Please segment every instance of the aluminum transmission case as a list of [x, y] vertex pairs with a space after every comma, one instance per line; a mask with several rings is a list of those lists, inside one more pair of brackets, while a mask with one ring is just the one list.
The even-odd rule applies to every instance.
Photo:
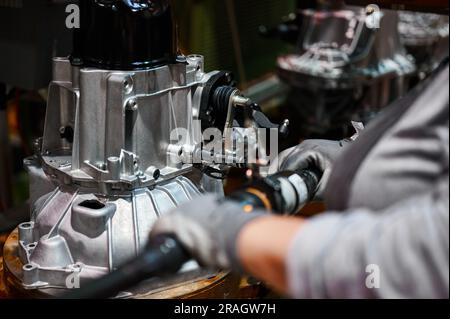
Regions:
[[373, 6], [373, 13], [369, 14], [368, 8], [350, 7], [342, 5], [334, 10], [303, 10], [299, 13], [303, 21], [296, 53], [278, 57], [278, 74], [281, 80], [290, 86], [292, 103], [298, 121], [297, 125], [302, 125], [305, 134], [329, 138], [330, 132], [339, 135], [332, 138], [341, 138], [348, 135], [348, 122], [353, 121], [368, 122], [383, 108], [406, 93], [409, 88], [409, 81], [416, 72], [416, 66], [413, 59], [407, 53], [402, 43], [398, 29], [398, 13], [390, 10], [377, 11]]
[[[146, 245], [149, 232], [158, 217], [203, 192], [223, 193], [222, 183], [195, 170], [191, 164], [185, 165], [173, 159], [180, 157], [190, 157], [200, 142], [201, 124], [197, 121], [203, 87], [214, 72], [205, 75], [203, 68], [203, 58], [199, 56], [186, 57], [186, 63], [170, 64], [143, 71], [115, 71], [73, 66], [66, 58], [55, 58], [53, 64], [53, 80], [50, 85], [44, 138], [36, 144], [37, 156], [24, 161], [30, 174], [32, 211], [30, 222], [19, 226], [19, 253], [23, 268], [23, 286], [28, 289], [55, 288], [69, 288], [75, 275], [81, 282], [104, 275], [136, 256]], [[182, 146], [173, 144], [171, 139], [178, 129], [189, 131], [189, 140]]]

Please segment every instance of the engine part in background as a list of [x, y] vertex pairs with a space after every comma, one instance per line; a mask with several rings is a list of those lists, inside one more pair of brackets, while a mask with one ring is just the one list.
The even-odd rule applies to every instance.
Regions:
[[449, 16], [426, 13], [419, 13], [399, 11], [399, 30], [402, 42], [405, 46], [407, 50], [414, 58], [418, 68], [417, 81], [422, 80], [434, 70], [444, 58], [448, 56], [449, 52]]
[[[402, 0], [377, 0], [376, 4], [384, 8], [395, 10], [401, 10], [420, 11], [428, 13], [432, 12], [440, 14], [448, 14], [449, 10], [449, 4], [447, 0], [410, 0], [406, 1]], [[371, 1], [361, 0], [346, 0], [347, 3], [352, 5], [367, 6]]]
[[[61, 297], [68, 299], [103, 299], [113, 297], [149, 278], [162, 278], [178, 272], [192, 257], [177, 238], [168, 233], [152, 239], [139, 256], [120, 267], [112, 273]], [[227, 198], [241, 206], [242, 214], [249, 214], [259, 209], [271, 213], [283, 215], [294, 215], [307, 203], [312, 200], [319, 184], [322, 173], [314, 168], [292, 172], [283, 172], [264, 178], [256, 178], [240, 191], [232, 194]]]
[[391, 102], [400, 97], [408, 90], [408, 80], [416, 70], [414, 62], [408, 56], [400, 40], [398, 29], [398, 12], [386, 10], [376, 12], [357, 7], [347, 7], [341, 2], [341, 8], [330, 10], [304, 10], [299, 13], [303, 15], [303, 24], [297, 53], [279, 57], [277, 62], [279, 77], [292, 88], [289, 105], [291, 117], [297, 121], [292, 125], [302, 128], [302, 138], [313, 137], [341, 138], [348, 135], [349, 124], [352, 120], [367, 123], [380, 110]]

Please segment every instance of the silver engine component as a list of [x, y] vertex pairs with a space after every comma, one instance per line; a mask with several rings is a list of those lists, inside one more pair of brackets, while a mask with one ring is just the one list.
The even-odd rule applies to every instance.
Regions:
[[399, 11], [399, 17], [400, 21], [399, 25], [399, 29], [402, 41], [410, 54], [415, 58], [419, 73], [419, 79], [422, 79], [434, 70], [444, 58], [448, 56], [449, 50], [449, 16], [423, 13], [418, 13]]
[[354, 87], [360, 83], [369, 84], [383, 77], [395, 76], [400, 77], [408, 75], [415, 71], [414, 61], [408, 58], [400, 40], [398, 30], [398, 13], [391, 11], [386, 11], [369, 14], [361, 8], [349, 7], [342, 10], [325, 12], [319, 12], [308, 10], [304, 12], [307, 22], [306, 33], [302, 41], [300, 54], [289, 55], [279, 58], [278, 63], [282, 75], [293, 81], [299, 86], [308, 85], [288, 76], [290, 74], [303, 75], [302, 79], [312, 81], [316, 80], [316, 84], [321, 87], [334, 89]]
[[365, 122], [376, 112], [404, 94], [408, 88], [408, 79], [416, 70], [414, 61], [407, 53], [400, 39], [398, 28], [398, 13], [394, 11], [365, 8], [343, 6], [334, 10], [323, 11], [305, 10], [299, 12], [304, 16], [300, 40], [297, 53], [278, 57], [278, 72], [281, 79], [291, 87], [294, 100], [301, 104], [295, 107], [305, 126], [314, 133], [323, 134], [331, 130], [344, 126], [352, 120]]
[[[201, 127], [197, 120], [203, 86], [214, 73], [204, 74], [203, 57], [189, 56], [186, 64], [168, 65], [149, 70], [126, 72], [74, 67], [66, 58], [54, 59], [53, 81], [50, 85], [44, 137], [36, 145], [38, 155], [25, 161], [31, 180], [31, 201], [33, 205], [30, 222], [19, 226], [19, 253], [23, 267], [23, 286], [28, 289], [53, 288], [67, 288], [74, 276], [81, 281], [98, 277], [111, 271], [138, 254], [146, 245], [149, 232], [158, 217], [203, 192], [223, 193], [222, 183], [194, 170], [192, 164], [183, 164], [173, 158], [190, 157], [200, 142]], [[171, 145], [171, 134], [181, 128], [189, 131], [190, 141], [184, 146]]]

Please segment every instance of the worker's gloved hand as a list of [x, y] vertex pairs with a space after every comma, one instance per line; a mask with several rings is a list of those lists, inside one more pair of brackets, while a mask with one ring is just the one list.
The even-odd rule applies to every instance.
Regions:
[[314, 140], [307, 140], [295, 147], [282, 152], [276, 160], [272, 164], [269, 171], [270, 174], [274, 174], [280, 171], [293, 171], [305, 169], [313, 167], [321, 171], [323, 175], [320, 182], [314, 199], [319, 200], [323, 199], [323, 194], [331, 173], [333, 164], [338, 157], [339, 157], [343, 150], [350, 142], [346, 141]]
[[238, 236], [243, 227], [250, 222], [265, 215], [264, 213], [244, 213], [241, 206], [233, 202], [225, 200], [213, 195], [198, 197], [198, 198], [179, 207], [173, 212], [163, 216], [157, 221], [150, 235], [150, 239], [154, 238], [160, 235], [174, 235], [195, 259], [203, 266], [213, 268], [234, 270], [237, 272], [243, 272], [237, 256], [236, 248], [236, 244]]

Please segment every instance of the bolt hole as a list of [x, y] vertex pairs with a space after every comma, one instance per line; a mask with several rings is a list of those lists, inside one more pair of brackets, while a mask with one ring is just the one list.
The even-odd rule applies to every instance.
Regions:
[[105, 208], [105, 204], [102, 203], [97, 200], [86, 200], [79, 204], [79, 206], [90, 209], [95, 210], [99, 210]]
[[32, 227], [31, 223], [24, 223], [20, 225], [20, 228], [25, 229], [31, 229]]
[[34, 244], [30, 244], [26, 246], [30, 249], [32, 249], [36, 248], [36, 244], [32, 243]]
[[196, 54], [192, 54], [187, 57], [189, 58], [196, 59], [200, 59], [204, 56]]
[[32, 270], [34, 268], [33, 265], [29, 264], [28, 264], [23, 267], [27, 270]]
[[131, 93], [131, 92], [133, 88], [133, 84], [131, 78], [130, 79], [126, 79], [123, 83], [124, 89], [126, 93], [127, 94]]

